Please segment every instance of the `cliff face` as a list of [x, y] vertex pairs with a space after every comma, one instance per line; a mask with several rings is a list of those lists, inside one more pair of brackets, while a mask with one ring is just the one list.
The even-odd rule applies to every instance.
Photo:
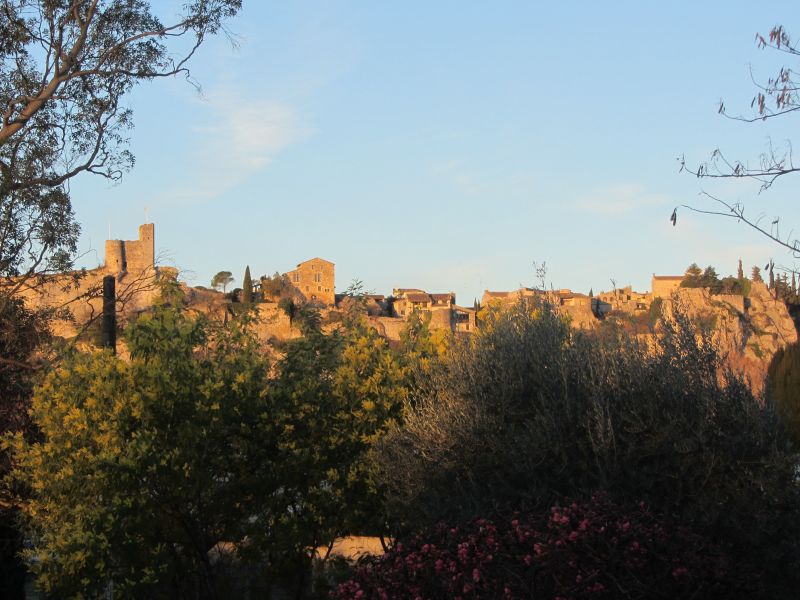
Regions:
[[799, 340], [797, 330], [785, 304], [773, 298], [764, 283], [754, 281], [749, 297], [710, 295], [707, 289], [693, 289], [681, 288], [667, 303], [675, 303], [688, 313], [696, 321], [712, 329], [714, 338], [728, 363], [735, 372], [743, 374], [755, 393], [763, 391], [763, 383], [770, 363], [777, 350]]

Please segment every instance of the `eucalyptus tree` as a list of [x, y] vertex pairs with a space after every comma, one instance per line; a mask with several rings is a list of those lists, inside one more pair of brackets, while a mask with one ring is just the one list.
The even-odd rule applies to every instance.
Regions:
[[63, 271], [71, 266], [80, 229], [70, 202], [69, 181], [74, 177], [87, 172], [115, 181], [135, 163], [126, 143], [134, 121], [131, 109], [125, 105], [125, 97], [139, 82], [173, 76], [190, 78], [188, 62], [208, 36], [224, 30], [224, 22], [238, 12], [242, 0], [190, 0], [182, 8], [170, 7], [169, 14], [180, 13], [171, 22], [162, 22], [148, 2], [123, 0], [0, 0], [0, 276], [17, 276], [14, 286], [5, 286], [6, 295], [35, 275]]

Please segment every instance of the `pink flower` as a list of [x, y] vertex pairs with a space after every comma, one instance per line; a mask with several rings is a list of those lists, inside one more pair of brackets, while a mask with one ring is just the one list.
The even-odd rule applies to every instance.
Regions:
[[573, 542], [574, 542], [578, 539], [579, 535], [577, 531], [572, 531], [569, 535], [569, 540]]
[[475, 583], [479, 582], [481, 578], [480, 572], [478, 568], [474, 568], [472, 572], [472, 578]]

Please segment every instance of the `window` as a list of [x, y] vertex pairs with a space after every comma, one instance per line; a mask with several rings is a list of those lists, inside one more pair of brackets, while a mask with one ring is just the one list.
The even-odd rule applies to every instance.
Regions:
[[305, 286], [306, 291], [309, 291], [310, 290], [310, 286]]
[[322, 287], [320, 286], [318, 286], [318, 291], [322, 291]]
[[315, 282], [319, 283], [321, 280], [321, 274], [318, 273], [314, 275], [314, 282]]
[[300, 274], [297, 272], [296, 271], [293, 275], [293, 281], [295, 282], [299, 282], [300, 280]]

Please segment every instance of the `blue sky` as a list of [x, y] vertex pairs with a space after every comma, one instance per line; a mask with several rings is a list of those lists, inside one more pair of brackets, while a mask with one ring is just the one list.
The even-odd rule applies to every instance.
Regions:
[[[796, 117], [746, 125], [715, 114], [721, 97], [732, 112], [747, 112], [755, 90], [749, 77], [766, 78], [778, 69], [782, 56], [755, 48], [754, 35], [780, 23], [800, 35], [800, 11], [788, 3], [695, 2], [298, 2], [274, 3], [246, 0], [242, 13], [230, 25], [238, 47], [221, 37], [204, 45], [193, 64], [192, 75], [203, 87], [202, 95], [181, 79], [141, 85], [129, 98], [137, 122], [130, 139], [137, 166], [117, 185], [86, 176], [72, 185], [75, 209], [82, 226], [83, 266], [98, 266], [110, 223], [112, 238], [134, 239], [147, 207], [162, 263], [177, 266], [191, 285], [207, 285], [216, 271], [231, 270], [239, 284], [248, 263], [254, 276], [287, 270], [316, 255], [336, 262], [338, 291], [355, 277], [377, 293], [390, 293], [393, 287], [420, 287], [433, 292], [456, 291], [460, 304], [469, 304], [486, 289], [505, 290], [536, 283], [532, 262], [546, 262], [550, 284], [585, 292], [629, 284], [646, 291], [652, 273], [679, 274], [693, 261], [733, 274], [740, 256], [747, 267], [770, 260], [792, 267], [792, 258], [739, 224], [679, 210], [678, 227], [671, 227], [668, 215], [680, 203], [710, 208], [698, 195], [702, 189], [746, 205], [748, 212], [800, 226], [800, 211], [792, 200], [800, 178], [788, 178], [762, 195], [748, 182], [712, 182], [677, 173], [679, 154], [696, 164], [718, 146], [731, 156], [755, 161], [770, 137], [776, 142], [798, 138]], [[153, 2], [167, 16], [175, 2]]]

